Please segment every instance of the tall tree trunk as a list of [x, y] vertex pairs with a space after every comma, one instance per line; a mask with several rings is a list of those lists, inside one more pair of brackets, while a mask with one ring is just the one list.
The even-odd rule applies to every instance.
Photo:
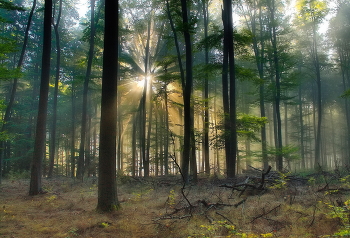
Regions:
[[116, 130], [117, 120], [116, 116], [117, 102], [118, 52], [118, 1], [112, 0], [105, 0], [105, 19], [104, 42], [103, 62], [102, 85], [101, 112], [99, 156], [99, 163], [98, 198], [97, 210], [106, 212], [116, 210], [119, 205], [117, 198], [116, 181]]
[[271, 41], [273, 53], [273, 59], [275, 70], [275, 83], [276, 91], [275, 98], [276, 112], [277, 134], [276, 148], [277, 154], [277, 169], [281, 172], [283, 168], [283, 164], [282, 147], [283, 147], [282, 140], [282, 135], [281, 114], [280, 109], [281, 93], [280, 82], [281, 78], [279, 61], [277, 45], [277, 34], [275, 20], [276, 22], [275, 15], [276, 8], [275, 5], [275, 0], [270, 0], [269, 8], [272, 27], [271, 28]]
[[88, 87], [91, 75], [92, 62], [94, 55], [94, 50], [95, 28], [95, 15], [94, 11], [95, 7], [95, 0], [91, 0], [91, 21], [90, 19], [91, 25], [90, 36], [89, 49], [87, 67], [84, 83], [83, 94], [82, 118], [81, 125], [81, 132], [80, 141], [79, 154], [77, 170], [77, 177], [83, 180], [84, 172], [85, 149], [86, 137], [87, 112], [87, 107], [88, 101], [87, 103], [88, 93]]
[[[26, 49], [28, 42], [30, 26], [31, 26], [33, 16], [37, 1], [33, 0], [33, 4], [29, 15], [25, 31], [23, 44], [22, 47], [20, 56], [18, 61], [17, 68], [19, 70], [21, 69], [23, 62]], [[6, 131], [6, 127], [10, 119], [11, 115], [12, 108], [15, 100], [16, 91], [17, 91], [18, 80], [16, 77], [13, 82], [13, 83], [10, 95], [10, 99], [6, 109], [2, 124], [1, 132], [2, 132]], [[3, 161], [5, 153], [4, 152], [5, 145], [5, 141], [0, 142], [0, 185], [2, 182]]]
[[137, 116], [135, 115], [133, 119], [133, 121], [132, 126], [133, 124], [132, 133], [132, 149], [131, 147], [132, 153], [131, 151], [132, 157], [131, 155], [132, 162], [131, 171], [132, 177], [135, 177], [136, 175], [136, 167], [137, 169], [136, 163], [137, 151], [136, 153], [137, 144], [136, 146], [137, 140], [137, 121]]
[[305, 134], [304, 128], [303, 111], [303, 105], [301, 91], [302, 86], [300, 84], [299, 86], [299, 94], [298, 92], [299, 103], [298, 108], [299, 106], [299, 114], [300, 132], [300, 150], [302, 163], [301, 165], [302, 169], [304, 169], [306, 168], [305, 157], [305, 146], [304, 139], [305, 137], [304, 132]]
[[170, 9], [169, 0], [166, 0], [166, 5], [167, 13], [170, 25], [174, 36], [174, 40], [177, 56], [180, 72], [181, 80], [182, 90], [185, 91], [185, 73], [183, 68], [181, 55], [180, 48], [178, 40], [177, 34], [172, 18]]
[[[208, 81], [209, 77], [208, 73], [206, 72], [204, 80], [204, 90], [203, 94], [204, 106], [203, 127], [203, 143], [202, 147], [205, 172], [206, 175], [210, 175], [210, 167], [209, 160], [210, 162], [209, 145], [209, 85]], [[202, 0], [202, 4], [204, 21], [204, 37], [207, 38], [208, 36], [209, 13], [208, 8], [208, 1], [206, 0]], [[205, 65], [209, 65], [209, 49], [208, 45], [205, 45]]]
[[183, 91], [184, 109], [184, 143], [183, 148], [182, 169], [182, 173], [184, 178], [184, 182], [187, 183], [189, 182], [189, 164], [191, 160], [192, 156], [193, 140], [194, 142], [193, 133], [193, 107], [191, 106], [192, 90], [193, 81], [192, 74], [192, 48], [188, 15], [187, 0], [181, 0], [182, 17], [183, 25], [183, 32], [185, 41], [186, 53], [186, 74], [185, 87]]
[[[236, 119], [236, 94], [235, 71], [234, 51], [233, 34], [232, 4], [231, 0], [223, 0], [223, 4], [224, 8], [223, 13], [224, 35], [224, 58], [223, 75], [223, 81], [227, 81], [224, 78], [228, 78], [227, 72], [229, 72], [229, 86], [225, 90], [229, 89], [229, 94], [229, 98], [225, 98], [224, 101], [225, 125], [226, 136], [225, 141], [229, 139], [229, 142], [225, 142], [226, 146], [226, 164], [227, 176], [231, 178], [235, 177], [236, 173], [237, 147]], [[230, 105], [226, 106], [226, 111], [225, 108], [225, 103]], [[228, 92], [225, 92], [226, 95]], [[227, 97], [228, 95], [224, 96]]]
[[60, 75], [60, 68], [61, 54], [60, 39], [59, 30], [59, 26], [62, 10], [62, 0], [60, 0], [59, 3], [59, 8], [56, 23], [53, 23], [53, 26], [56, 38], [56, 49], [57, 53], [56, 66], [56, 73], [54, 90], [53, 103], [53, 112], [51, 130], [50, 144], [49, 151], [49, 168], [48, 177], [51, 178], [53, 174], [53, 170], [55, 157], [56, 149], [56, 135], [57, 115], [57, 111], [58, 91], [58, 87]]
[[75, 91], [74, 81], [72, 81], [72, 89], [71, 100], [72, 106], [71, 123], [72, 123], [71, 128], [71, 154], [71, 177], [74, 178], [75, 176], [75, 163], [76, 165], [75, 156], [75, 130], [76, 130], [75, 126], [76, 116], [75, 118], [76, 112], [76, 108], [75, 101], [76, 96]]
[[169, 147], [169, 120], [168, 101], [168, 93], [166, 87], [165, 88], [164, 102], [165, 106], [165, 113], [164, 118], [165, 122], [164, 144], [164, 174], [167, 175], [169, 174], [169, 151], [168, 153]]
[[230, 114], [229, 101], [229, 97], [228, 70], [228, 42], [230, 39], [229, 40], [226, 33], [227, 31], [227, 13], [225, 3], [224, 4], [224, 9], [222, 10], [222, 14], [224, 30], [224, 34], [223, 55], [223, 59], [222, 80], [222, 95], [223, 99], [224, 121], [224, 144], [225, 148], [226, 168], [226, 173], [228, 176], [228, 169], [230, 154], [230, 147], [231, 147], [229, 138], [230, 126], [230, 120], [229, 116]]
[[[253, 44], [257, 66], [261, 83], [259, 89], [259, 94], [260, 116], [262, 117], [266, 117], [265, 106], [265, 87], [264, 68], [265, 46], [264, 34], [262, 16], [262, 7], [260, 3], [259, 10], [259, 17], [258, 15], [259, 20], [260, 30], [259, 39], [256, 37], [253, 37]], [[266, 124], [264, 124], [261, 129], [261, 138], [262, 158], [264, 170], [268, 168], [267, 149]], [[252, 32], [254, 36], [256, 36], [257, 32], [255, 20], [252, 23]], [[257, 46], [260, 45], [260, 48]]]
[[[350, 161], [350, 114], [349, 99], [345, 97], [344, 101], [345, 115], [347, 126], [347, 131], [346, 135], [347, 145], [346, 156], [344, 157], [349, 158], [344, 161], [345, 164], [348, 164]], [[349, 73], [349, 69], [346, 65], [347, 60], [343, 49], [339, 48], [338, 50], [338, 54], [340, 59], [341, 68], [342, 78], [343, 91], [345, 91], [349, 88], [347, 88], [347, 84], [346, 82], [350, 80]], [[350, 55], [347, 56], [350, 57]]]
[[42, 190], [41, 184], [42, 172], [42, 163], [45, 153], [46, 131], [48, 96], [49, 89], [50, 69], [51, 43], [51, 29], [52, 7], [52, 0], [45, 0], [44, 21], [44, 32], [43, 45], [42, 62], [41, 79], [39, 100], [37, 122], [35, 140], [34, 148], [33, 157], [31, 168], [31, 175], [30, 184], [29, 195], [35, 195], [39, 194]]
[[323, 110], [322, 103], [322, 98], [321, 81], [320, 66], [318, 54], [317, 43], [316, 23], [314, 21], [313, 26], [313, 57], [316, 74], [317, 96], [317, 127], [316, 131], [315, 150], [315, 165], [314, 163], [315, 168], [317, 168], [322, 165], [320, 155], [321, 157], [321, 139], [322, 131], [321, 133], [322, 123]]

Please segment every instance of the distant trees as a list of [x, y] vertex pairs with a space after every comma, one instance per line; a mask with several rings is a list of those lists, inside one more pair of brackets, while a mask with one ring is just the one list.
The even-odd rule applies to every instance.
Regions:
[[[54, 164], [55, 160], [56, 148], [56, 142], [57, 120], [57, 112], [58, 94], [58, 90], [60, 79], [61, 73], [60, 75], [61, 59], [61, 49], [60, 38], [59, 27], [61, 19], [62, 11], [62, 0], [60, 0], [58, 3], [57, 17], [56, 22], [52, 23], [54, 29], [56, 41], [56, 53], [57, 51], [56, 63], [55, 86], [54, 85], [53, 108], [52, 122], [50, 139], [49, 164], [48, 177], [52, 177], [53, 175]], [[56, 16], [56, 12], [52, 13]], [[56, 6], [54, 9], [56, 10]]]
[[[350, 66], [349, 68], [350, 60], [350, 17], [349, 13], [350, 9], [350, 4], [346, 1], [340, 1], [337, 7], [337, 12], [335, 16], [330, 23], [330, 36], [334, 47], [336, 51], [337, 55], [336, 63], [340, 69], [341, 80], [342, 84], [342, 90], [344, 91], [343, 96], [346, 125], [346, 134], [345, 138], [347, 147], [346, 153], [344, 157], [349, 158], [350, 154], [350, 107], [349, 103], [350, 73]], [[348, 164], [350, 159], [344, 159], [344, 163]]]
[[81, 129], [80, 138], [79, 155], [77, 163], [77, 178], [83, 179], [85, 167], [85, 158], [90, 155], [86, 155], [86, 150], [87, 138], [86, 136], [88, 120], [88, 89], [91, 76], [92, 66], [94, 56], [95, 42], [95, 34], [96, 30], [95, 21], [95, 0], [91, 0], [90, 5], [91, 9], [90, 10], [91, 14], [90, 21], [90, 27], [89, 46], [88, 57], [85, 78], [84, 77], [83, 92], [82, 108]]
[[[2, 122], [1, 133], [4, 137], [10, 118], [15, 100], [16, 93], [18, 85], [18, 75], [14, 74], [14, 77], [9, 99]], [[21, 70], [23, 63], [26, 50], [28, 42], [30, 26], [31, 27], [33, 14], [36, 6], [36, 0], [34, 0], [28, 19], [27, 24], [25, 30], [23, 43], [20, 55], [18, 61], [17, 66], [17, 70]], [[1, 184], [3, 169], [3, 161], [5, 157], [6, 138], [1, 138], [0, 159], [0, 184]], [[25, 11], [22, 7], [17, 6], [10, 2], [2, 2], [1, 9], [6, 10]], [[7, 42], [8, 38], [7, 40], [4, 36], [3, 41], [2, 50], [1, 54], [5, 54], [14, 50], [11, 42]], [[5, 78], [9, 75], [9, 72], [5, 67], [1, 66], [1, 71], [6, 74], [0, 76], [1, 78]], [[0, 22], [7, 22], [3, 17]]]
[[316, 102], [317, 108], [317, 123], [315, 143], [315, 160], [314, 164], [315, 168], [322, 165], [321, 156], [322, 131], [323, 109], [322, 98], [321, 75], [321, 66], [319, 58], [319, 49], [317, 28], [322, 21], [326, 15], [328, 10], [327, 5], [325, 1], [310, 0], [300, 0], [298, 2], [299, 16], [302, 20], [302, 24], [304, 25], [304, 29], [309, 33], [312, 38], [310, 45], [310, 57], [312, 61], [316, 78], [317, 96]]
[[[105, 55], [105, 61], [113, 61], [118, 72], [118, 88], [113, 81], [107, 81], [101, 54], [108, 51], [103, 44], [105, 39], [103, 1], [92, 1], [87, 18], [79, 18], [71, 2], [55, 2], [51, 16], [56, 38], [51, 38], [52, 49], [48, 52], [48, 41], [45, 37], [45, 52], [41, 46], [42, 36], [41, 25], [43, 11], [20, 12], [4, 11], [4, 17], [13, 21], [1, 20], [0, 67], [0, 110], [2, 114], [1, 152], [0, 159], [3, 165], [0, 171], [6, 176], [21, 174], [29, 170], [33, 157], [33, 194], [40, 191], [40, 178], [44, 176], [67, 175], [82, 178], [93, 175], [102, 176], [98, 170], [98, 153], [101, 153], [102, 168], [115, 166], [121, 175], [146, 176], [177, 174], [180, 167], [187, 182], [195, 181], [198, 174], [223, 174], [232, 178], [250, 165], [267, 167], [271, 163], [277, 170], [314, 168], [320, 165], [334, 167], [348, 163], [350, 126], [349, 121], [348, 32], [347, 1], [339, 1], [329, 32], [319, 30], [329, 10], [324, 1], [308, 0], [296, 1], [296, 5], [280, 0], [219, 1], [121, 0], [119, 32], [114, 41], [118, 48], [111, 51], [118, 56], [118, 62], [110, 55]], [[109, 84], [117, 91], [118, 103], [113, 110], [118, 110], [116, 138], [106, 144], [103, 138], [106, 122], [100, 116], [102, 108], [100, 103], [101, 87]], [[43, 98], [39, 100], [39, 73], [43, 78]], [[116, 149], [111, 144], [117, 144], [117, 152], [104, 157], [104, 151]], [[51, 51], [51, 59], [60, 64], [49, 66], [47, 60]], [[297, 7], [296, 15], [291, 15], [287, 9]], [[33, 146], [35, 130], [40, 142]], [[0, 6], [13, 9], [13, 4]], [[112, 164], [111, 157], [115, 157], [117, 161]], [[37, 9], [44, 9], [40, 2]], [[232, 21], [239, 13], [239, 20]], [[28, 46], [20, 51], [22, 44]], [[326, 39], [331, 43], [325, 46]], [[111, 132], [116, 128], [109, 126]]]

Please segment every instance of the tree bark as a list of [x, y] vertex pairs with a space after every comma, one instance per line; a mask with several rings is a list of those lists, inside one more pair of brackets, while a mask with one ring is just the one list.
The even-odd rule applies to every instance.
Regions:
[[35, 140], [34, 148], [33, 157], [31, 168], [31, 175], [30, 184], [29, 195], [35, 195], [39, 194], [42, 190], [41, 184], [42, 172], [42, 163], [45, 153], [46, 131], [48, 96], [49, 89], [50, 69], [51, 43], [51, 29], [52, 7], [52, 0], [45, 0], [44, 21], [44, 32], [43, 45], [42, 64], [41, 79], [39, 100], [37, 122]]
[[53, 175], [54, 162], [55, 158], [56, 148], [56, 135], [57, 115], [57, 111], [58, 91], [58, 87], [60, 75], [60, 68], [61, 54], [60, 39], [59, 30], [59, 26], [62, 10], [62, 0], [60, 0], [59, 3], [59, 7], [57, 19], [56, 23], [53, 23], [53, 26], [56, 38], [56, 49], [57, 53], [56, 66], [56, 72], [55, 81], [54, 92], [53, 101], [54, 99], [53, 106], [53, 112], [51, 130], [50, 144], [49, 151], [49, 169], [48, 176], [50, 179]]
[[277, 169], [281, 172], [283, 168], [283, 164], [282, 147], [283, 147], [282, 140], [282, 135], [281, 114], [280, 110], [281, 92], [280, 84], [281, 78], [279, 60], [278, 54], [277, 43], [277, 38], [275, 13], [276, 9], [275, 4], [275, 0], [270, 0], [269, 2], [270, 18], [272, 26], [271, 27], [271, 41], [273, 53], [273, 59], [275, 70], [275, 82], [276, 92], [274, 97], [275, 101], [276, 116], [277, 130], [277, 138], [276, 145], [277, 157], [276, 155], [277, 161], [276, 160], [277, 165]]
[[94, 55], [95, 28], [95, 0], [91, 0], [91, 23], [90, 36], [89, 49], [87, 67], [84, 83], [83, 90], [83, 98], [82, 111], [81, 132], [80, 141], [79, 154], [77, 170], [77, 176], [79, 179], [83, 179], [84, 173], [85, 150], [86, 137], [87, 113], [87, 109], [88, 87], [91, 75], [92, 62]]
[[[206, 72], [204, 80], [204, 90], [203, 95], [204, 105], [203, 126], [203, 153], [204, 167], [205, 173], [206, 175], [210, 175], [210, 167], [209, 160], [210, 162], [209, 145], [209, 85], [208, 81], [209, 77], [208, 73]], [[208, 24], [209, 19], [208, 2], [207, 0], [202, 0], [202, 4], [204, 21], [204, 37], [207, 38], [208, 36]], [[206, 44], [205, 49], [205, 65], [209, 65], [209, 48]]]
[[[223, 7], [224, 5], [223, 13], [224, 35], [224, 52], [223, 73], [223, 90], [225, 91], [229, 90], [229, 97], [227, 92], [223, 92], [224, 107], [225, 121], [225, 130], [226, 138], [225, 136], [226, 158], [226, 172], [228, 177], [231, 178], [235, 177], [236, 173], [237, 147], [236, 119], [236, 92], [235, 71], [233, 29], [232, 8], [232, 4], [231, 0], [223, 0]], [[229, 73], [229, 87], [224, 88], [226, 86], [228, 86], [228, 71]]]
[[117, 199], [116, 180], [116, 135], [117, 115], [116, 111], [117, 107], [117, 102], [118, 54], [118, 1], [112, 0], [105, 0], [105, 19], [104, 42], [103, 62], [102, 85], [101, 111], [100, 134], [99, 174], [98, 187], [98, 199], [97, 210], [105, 212], [115, 211], [120, 206]]
[[193, 80], [192, 71], [192, 49], [190, 31], [190, 24], [188, 19], [188, 15], [187, 0], [181, 0], [182, 17], [183, 27], [183, 32], [185, 41], [186, 55], [186, 74], [185, 87], [183, 92], [184, 108], [184, 139], [182, 165], [182, 172], [184, 179], [184, 183], [189, 183], [189, 164], [191, 160], [193, 164], [192, 155], [192, 149], [194, 138], [192, 138], [193, 134], [193, 109], [191, 105], [192, 91]]
[[317, 168], [322, 165], [321, 158], [320, 159], [321, 153], [321, 143], [322, 143], [321, 139], [322, 131], [321, 133], [322, 123], [323, 112], [322, 99], [321, 80], [320, 67], [319, 58], [318, 54], [317, 43], [316, 22], [313, 22], [313, 57], [316, 74], [317, 96], [316, 103], [317, 101], [317, 127], [316, 131], [315, 150], [315, 165], [314, 163], [315, 168]]

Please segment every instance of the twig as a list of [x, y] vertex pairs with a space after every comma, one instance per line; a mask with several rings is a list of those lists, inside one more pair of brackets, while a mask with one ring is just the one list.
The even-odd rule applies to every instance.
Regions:
[[267, 212], [264, 211], [263, 213], [253, 218], [250, 222], [251, 223], [252, 223], [256, 220], [260, 218], [264, 218], [264, 216], [265, 216], [272, 212], [281, 206], [281, 204], [279, 204], [279, 205], [275, 207]]
[[192, 215], [184, 215], [182, 216], [165, 216], [154, 219], [152, 220], [155, 221], [163, 220], [172, 219], [182, 219], [190, 217], [192, 217]]
[[235, 206], [236, 208], [240, 205], [243, 204], [246, 200], [246, 198], [237, 203], [232, 206]]
[[215, 213], [221, 216], [226, 220], [228, 221], [233, 225], [235, 224], [228, 218], [222, 214], [218, 212]]
[[309, 227], [313, 226], [315, 220], [315, 216], [317, 207], [316, 205], [314, 206], [313, 217], [309, 226]]

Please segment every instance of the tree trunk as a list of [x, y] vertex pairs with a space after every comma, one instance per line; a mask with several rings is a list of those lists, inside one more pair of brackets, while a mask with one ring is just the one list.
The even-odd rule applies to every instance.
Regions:
[[[33, 0], [33, 4], [29, 15], [25, 31], [23, 44], [22, 47], [20, 56], [18, 61], [17, 68], [19, 70], [21, 69], [23, 62], [26, 49], [28, 41], [29, 32], [33, 16], [37, 1]], [[6, 127], [10, 119], [11, 115], [12, 108], [15, 100], [16, 90], [17, 92], [18, 79], [16, 78], [15, 77], [12, 87], [10, 95], [10, 99], [8, 104], [6, 108], [5, 114], [2, 123], [1, 133], [2, 132], [6, 131]], [[0, 142], [0, 184], [2, 183], [3, 167], [3, 161], [5, 153], [4, 152], [5, 145], [5, 141]]]
[[321, 138], [322, 132], [321, 134], [323, 109], [322, 106], [322, 95], [321, 84], [320, 65], [318, 55], [317, 45], [316, 24], [314, 21], [313, 30], [313, 55], [316, 74], [317, 96], [317, 127], [316, 131], [315, 152], [315, 165], [314, 163], [315, 168], [317, 168], [322, 165], [320, 155], [321, 157]]
[[132, 153], [131, 152], [132, 156], [131, 155], [132, 162], [131, 171], [132, 177], [135, 177], [136, 175], [136, 162], [137, 164], [136, 158], [137, 154], [136, 150], [137, 146], [136, 145], [137, 141], [136, 137], [137, 131], [137, 116], [135, 115], [133, 119], [133, 121], [132, 126], [133, 124], [132, 133], [132, 149], [131, 147]]
[[88, 87], [90, 79], [91, 74], [92, 62], [94, 54], [94, 50], [95, 28], [95, 15], [94, 11], [95, 5], [95, 0], [91, 0], [91, 4], [90, 2], [91, 8], [91, 26], [90, 37], [88, 57], [87, 68], [84, 82], [83, 93], [82, 115], [81, 128], [80, 145], [79, 150], [79, 154], [77, 170], [77, 177], [82, 180], [84, 175], [84, 169], [85, 151], [86, 135], [87, 113], [87, 105], [88, 91]]
[[228, 88], [229, 90], [228, 77], [228, 45], [227, 41], [228, 41], [226, 32], [227, 32], [227, 20], [226, 14], [227, 16], [226, 7], [224, 3], [224, 9], [222, 10], [222, 14], [224, 29], [224, 34], [223, 55], [223, 59], [222, 80], [222, 94], [223, 100], [224, 122], [224, 143], [225, 149], [226, 169], [226, 173], [228, 176], [228, 169], [230, 154], [230, 143], [229, 136], [230, 128], [229, 109], [230, 111], [229, 104], [229, 93]]
[[71, 140], [70, 151], [71, 160], [70, 158], [71, 164], [70, 169], [71, 171], [71, 175], [70, 175], [73, 179], [75, 176], [75, 167], [76, 163], [75, 158], [75, 133], [76, 127], [75, 129], [76, 113], [76, 104], [75, 106], [76, 101], [75, 84], [73, 80], [72, 82], [71, 103], [72, 110], [71, 119], [71, 124], [72, 122], [71, 129]]
[[182, 15], [183, 27], [183, 32], [185, 41], [186, 53], [186, 74], [185, 87], [183, 91], [184, 109], [184, 142], [183, 149], [182, 168], [182, 172], [184, 179], [184, 183], [189, 183], [189, 164], [191, 160], [192, 156], [192, 151], [194, 138], [192, 138], [193, 134], [193, 107], [191, 106], [192, 88], [193, 81], [192, 74], [192, 48], [190, 32], [189, 26], [188, 15], [187, 0], [181, 0]]
[[[204, 80], [204, 90], [203, 94], [204, 106], [203, 127], [203, 142], [202, 149], [203, 151], [204, 169], [206, 175], [210, 175], [210, 167], [209, 160], [210, 162], [209, 145], [209, 85], [208, 81], [209, 77], [208, 73], [206, 72]], [[204, 37], [207, 38], [208, 36], [208, 24], [209, 18], [208, 3], [206, 0], [202, 0], [203, 13], [204, 21]], [[205, 65], [209, 65], [209, 48], [206, 44], [205, 49]]]
[[61, 54], [60, 39], [59, 30], [59, 26], [62, 10], [62, 0], [60, 0], [59, 3], [59, 7], [57, 19], [56, 23], [52, 23], [53, 25], [54, 30], [56, 38], [56, 49], [57, 53], [56, 66], [56, 73], [54, 90], [53, 103], [53, 112], [51, 130], [50, 144], [49, 151], [49, 169], [48, 176], [50, 179], [53, 175], [53, 170], [55, 157], [56, 149], [56, 135], [57, 115], [57, 111], [58, 91], [58, 87], [60, 75], [60, 68]]
[[97, 210], [105, 212], [116, 210], [119, 205], [117, 198], [116, 181], [116, 146], [117, 102], [118, 52], [118, 1], [112, 0], [105, 0], [105, 19], [104, 42], [103, 62], [102, 85], [101, 111], [99, 157], [99, 163], [98, 200]]
[[[225, 125], [225, 132], [226, 164], [227, 176], [231, 178], [235, 177], [236, 173], [237, 147], [236, 119], [236, 93], [234, 53], [233, 32], [232, 6], [232, 2], [229, 0], [223, 0], [223, 4], [224, 8], [223, 13], [224, 37], [224, 52], [223, 73], [223, 97], [224, 103]], [[229, 87], [224, 88], [226, 86], [228, 86], [228, 71], [229, 73]], [[228, 94], [227, 90], [229, 90], [229, 97]]]
[[39, 100], [37, 122], [35, 140], [34, 148], [33, 157], [31, 168], [31, 175], [30, 184], [29, 195], [35, 195], [39, 194], [42, 190], [41, 186], [42, 170], [42, 163], [45, 153], [46, 131], [48, 96], [49, 89], [50, 69], [51, 43], [51, 29], [52, 7], [52, 0], [45, 0], [44, 21], [44, 34], [43, 43], [42, 64], [41, 79]]
[[271, 31], [271, 41], [273, 52], [273, 59], [275, 70], [275, 85], [276, 89], [275, 100], [276, 120], [277, 126], [277, 139], [276, 144], [277, 158], [276, 164], [277, 162], [277, 169], [282, 172], [283, 167], [282, 146], [283, 148], [282, 139], [282, 132], [281, 117], [280, 106], [281, 94], [280, 81], [281, 79], [278, 53], [277, 44], [277, 35], [275, 23], [275, 10], [276, 12], [275, 4], [275, 0], [271, 0], [269, 7], [270, 11], [270, 15], [272, 24]]
[[165, 123], [164, 144], [164, 174], [167, 175], [169, 174], [169, 151], [168, 153], [169, 147], [169, 120], [168, 101], [168, 93], [166, 87], [165, 88], [164, 102], [165, 106], [165, 113], [164, 117]]

